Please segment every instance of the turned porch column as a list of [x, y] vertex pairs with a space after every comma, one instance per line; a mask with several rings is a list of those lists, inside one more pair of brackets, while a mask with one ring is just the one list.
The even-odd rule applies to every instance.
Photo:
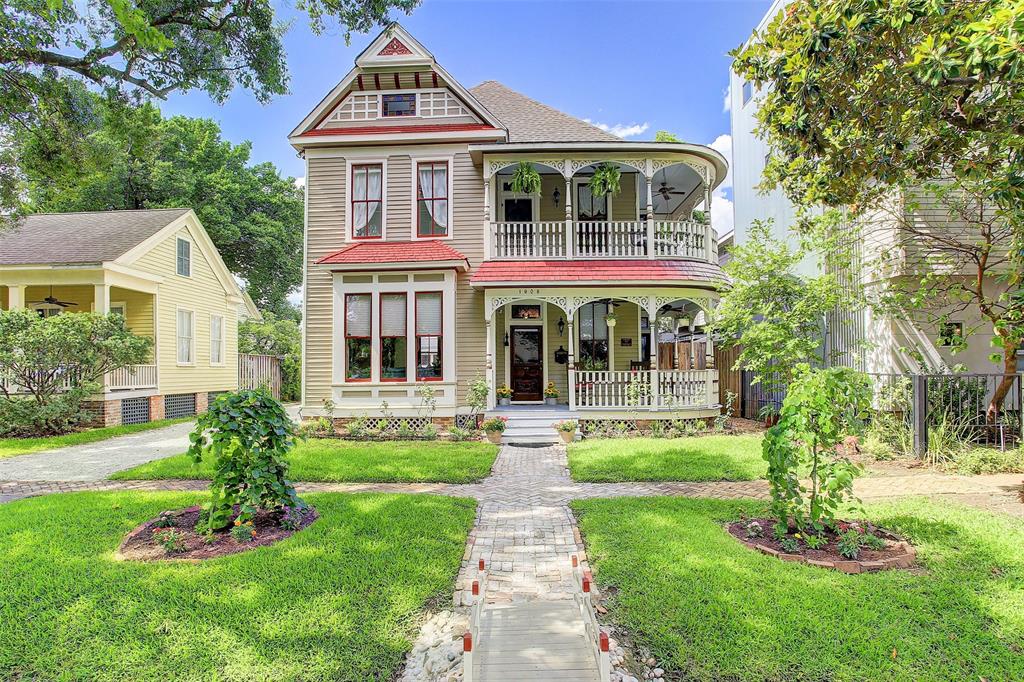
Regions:
[[[572, 177], [569, 171], [571, 168], [571, 162], [567, 159], [563, 161], [563, 174], [565, 181], [565, 219], [566, 259], [573, 259], [575, 251], [575, 240], [573, 230], [573, 215], [572, 208], [573, 204], [572, 189]], [[572, 356], [570, 353], [570, 365], [572, 362]]]
[[575, 411], [576, 407], [576, 381], [575, 358], [574, 314], [569, 313], [567, 317], [568, 347], [568, 358], [567, 362], [568, 372], [568, 381], [569, 407], [570, 411]]
[[[495, 347], [496, 342], [493, 318], [493, 312], [486, 312], [486, 359], [485, 368], [486, 380], [488, 388], [487, 399], [487, 410], [495, 409], [495, 356], [496, 352]], [[490, 301], [485, 301], [486, 306], [490, 307]]]
[[645, 175], [646, 185], [646, 247], [648, 260], [656, 258], [655, 239], [655, 230], [653, 210], [653, 162], [647, 158]]
[[657, 300], [655, 296], [649, 296], [647, 306], [651, 339], [649, 352], [650, 376], [651, 385], [650, 389], [651, 397], [651, 411], [657, 411], [660, 405], [660, 377], [658, 365], [659, 352], [658, 347], [658, 330], [657, 315], [658, 311]]
[[491, 207], [491, 195], [493, 184], [493, 175], [489, 176], [484, 176], [483, 183], [483, 220], [484, 224], [485, 258], [490, 258], [494, 257], [492, 242], [493, 237], [491, 233], [492, 228]]

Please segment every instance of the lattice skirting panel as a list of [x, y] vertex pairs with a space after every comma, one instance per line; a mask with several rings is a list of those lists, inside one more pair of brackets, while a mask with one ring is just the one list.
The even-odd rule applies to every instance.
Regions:
[[474, 430], [477, 428], [477, 421], [478, 417], [477, 415], [463, 414], [457, 414], [454, 418], [454, 422], [455, 426], [461, 429]]
[[147, 423], [151, 420], [150, 411], [150, 400], [146, 397], [128, 398], [121, 400], [121, 424], [126, 425]]
[[634, 432], [638, 430], [637, 420], [633, 419], [584, 419], [579, 422], [580, 431], [585, 434], [590, 433], [629, 432]]
[[167, 395], [164, 400], [165, 408], [165, 418], [170, 419], [192, 416], [196, 415], [196, 394], [192, 393], [188, 394]]

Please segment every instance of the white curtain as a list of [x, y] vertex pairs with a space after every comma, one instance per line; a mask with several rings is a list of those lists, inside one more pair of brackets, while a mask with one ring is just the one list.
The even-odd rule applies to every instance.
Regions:
[[428, 211], [435, 224], [443, 228], [447, 232], [447, 219], [448, 207], [446, 198], [448, 186], [447, 175], [447, 164], [421, 164], [419, 168], [419, 189], [421, 198], [428, 196], [435, 200], [425, 202]]
[[367, 337], [371, 336], [371, 295], [367, 294], [362, 295], [347, 295], [346, 300], [346, 320], [345, 335]]
[[380, 235], [380, 229], [378, 213], [380, 209], [380, 201], [382, 197], [382, 170], [380, 166], [356, 167], [353, 173], [353, 201], [358, 203], [353, 203], [353, 223], [357, 236]]
[[442, 297], [440, 293], [419, 293], [416, 297], [416, 333], [424, 335], [442, 335]]
[[381, 294], [381, 337], [404, 337], [406, 333], [406, 294]]

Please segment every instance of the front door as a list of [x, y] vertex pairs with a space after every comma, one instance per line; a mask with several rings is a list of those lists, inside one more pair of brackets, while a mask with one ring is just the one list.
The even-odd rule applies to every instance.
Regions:
[[514, 326], [510, 330], [511, 364], [510, 370], [513, 395], [512, 399], [516, 401], [541, 401], [543, 394], [543, 374], [542, 327]]

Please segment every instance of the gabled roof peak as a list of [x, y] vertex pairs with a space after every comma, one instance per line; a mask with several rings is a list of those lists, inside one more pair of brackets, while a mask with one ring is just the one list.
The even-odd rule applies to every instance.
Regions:
[[434, 56], [400, 24], [396, 22], [387, 27], [356, 57], [355, 64], [364, 69], [417, 66], [429, 66], [435, 63]]

